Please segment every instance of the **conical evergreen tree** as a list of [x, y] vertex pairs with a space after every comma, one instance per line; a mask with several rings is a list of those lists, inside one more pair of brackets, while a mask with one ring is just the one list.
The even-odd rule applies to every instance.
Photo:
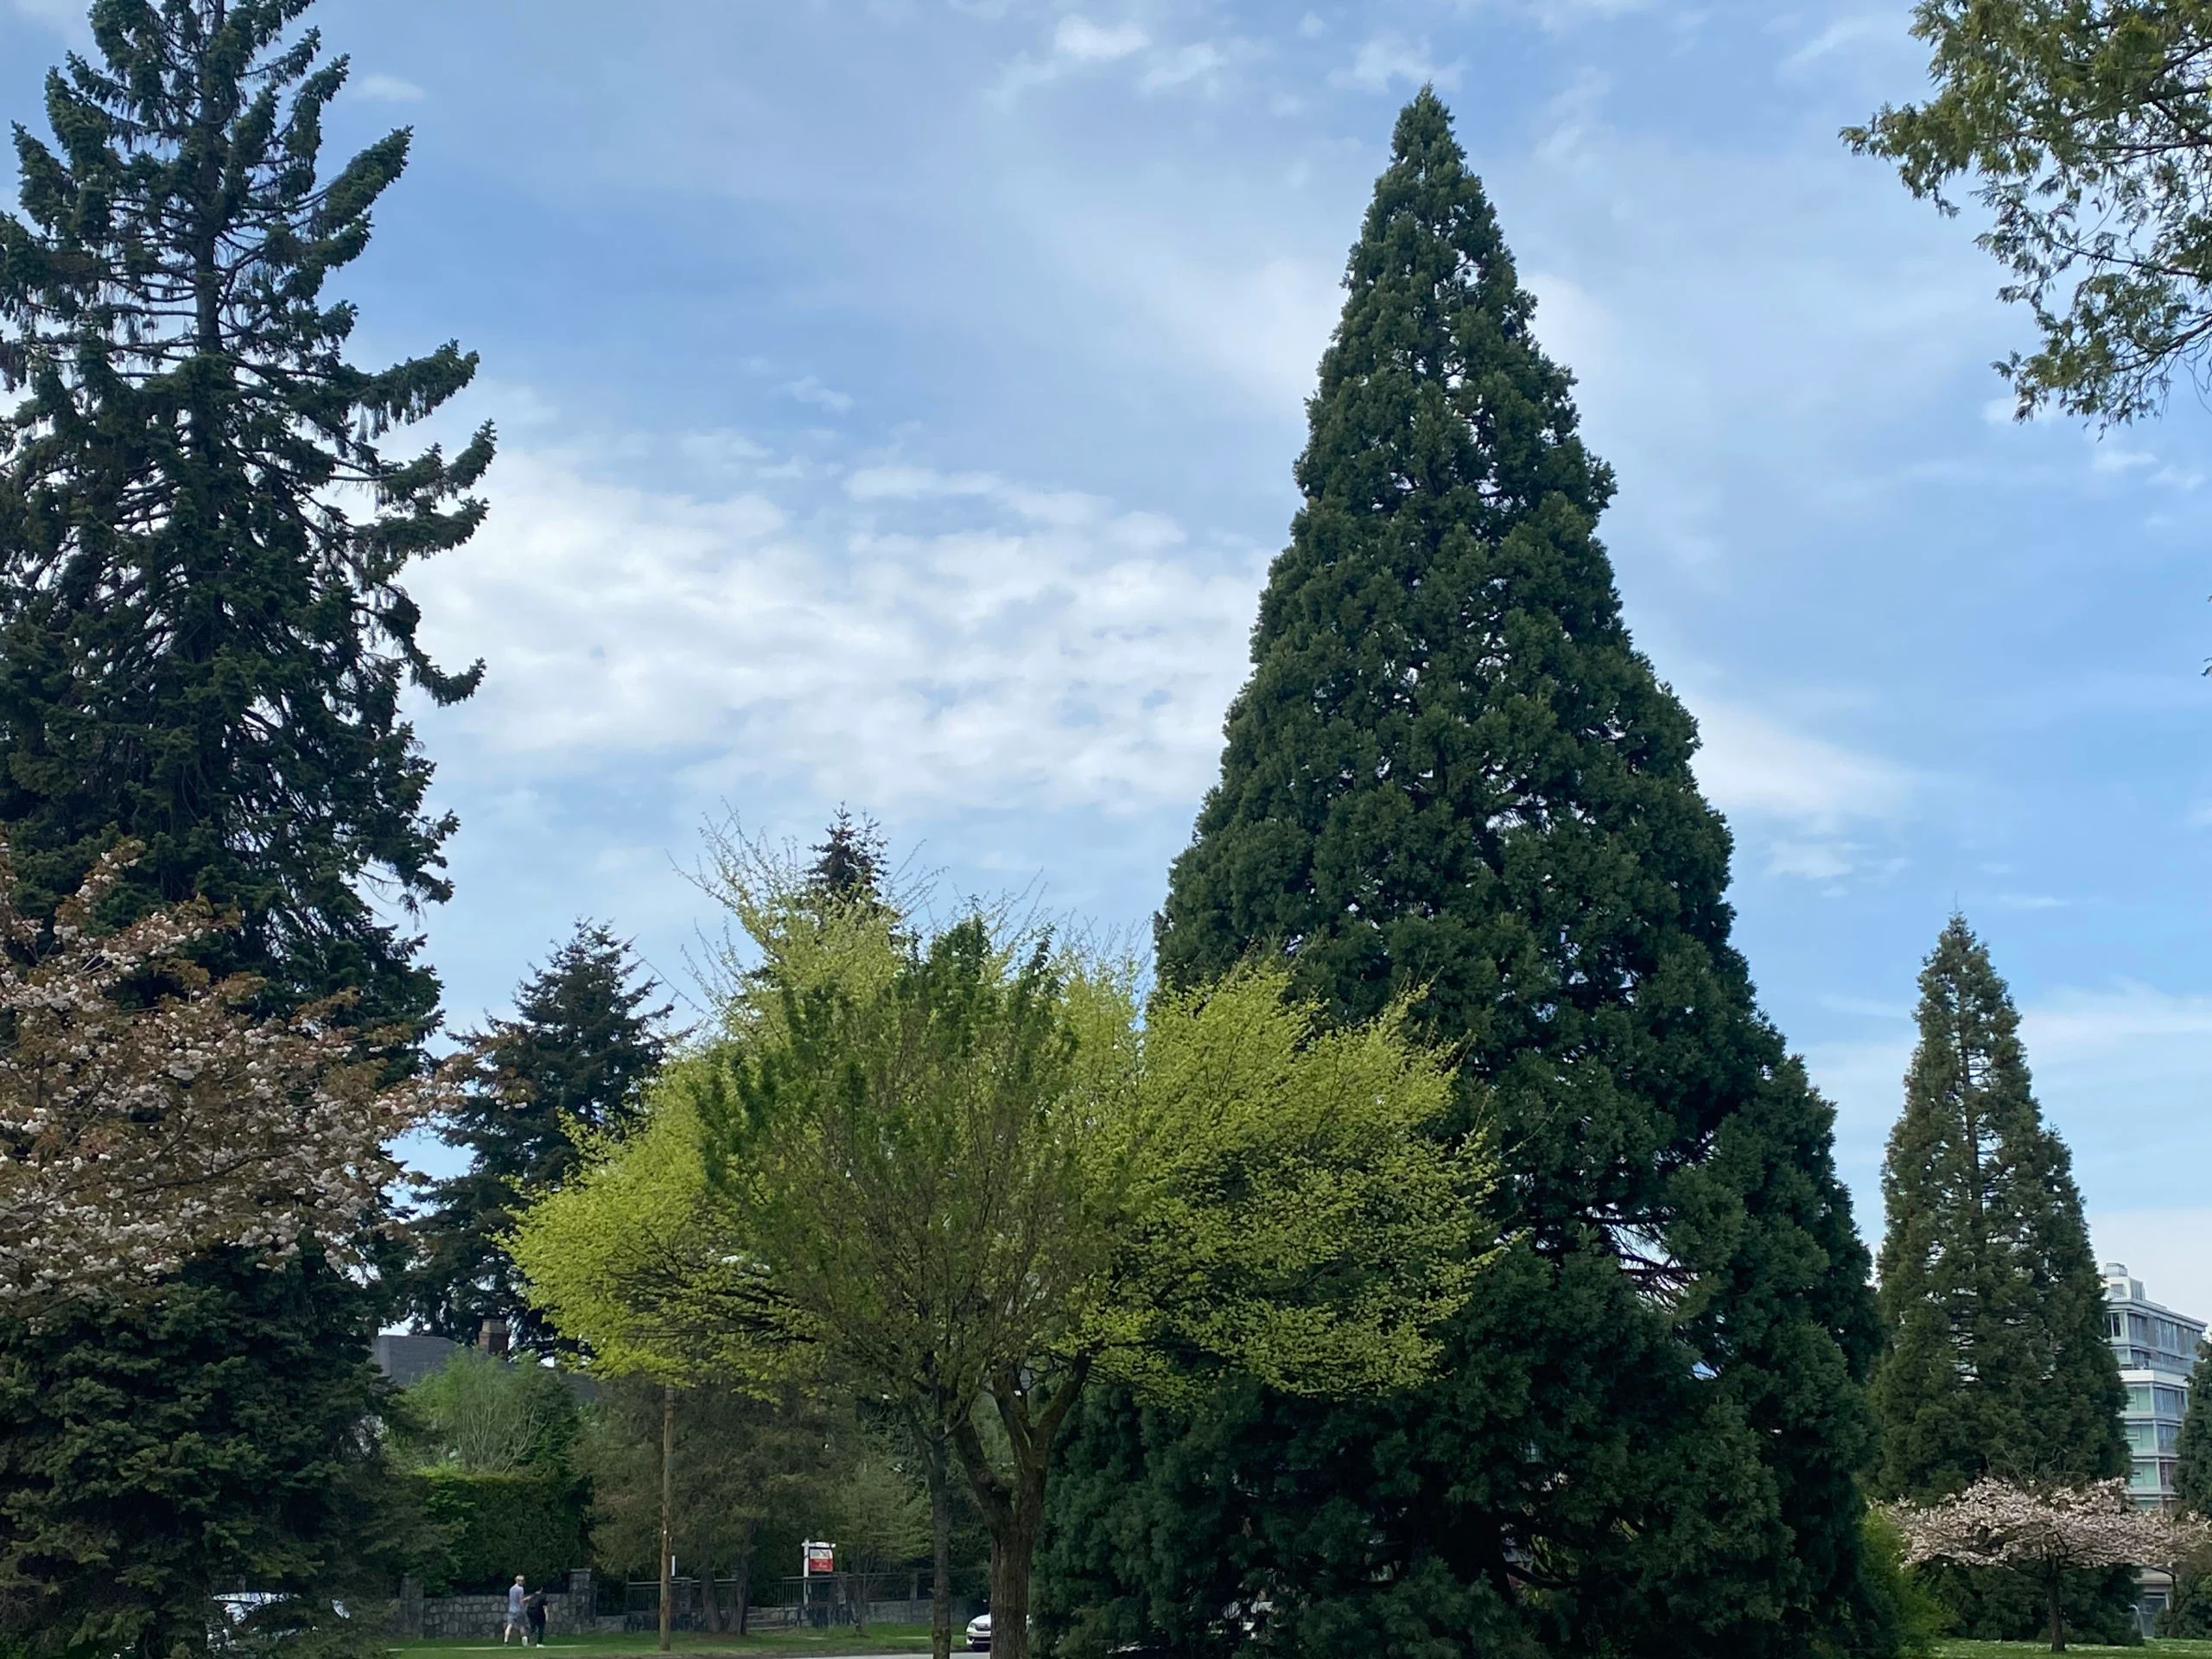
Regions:
[[[2187, 1514], [2212, 1520], [2212, 1401], [2204, 1391], [2212, 1386], [2212, 1344], [2200, 1341], [2190, 1381], [2189, 1398], [2177, 1444], [2173, 1483], [2176, 1503]], [[2212, 1635], [2212, 1548], [2197, 1550], [2191, 1560], [2175, 1564], [2173, 1592], [2158, 1624], [2160, 1636], [2201, 1638]]]
[[51, 897], [71, 890], [99, 851], [125, 836], [143, 843], [138, 903], [202, 896], [243, 916], [232, 966], [265, 974], [280, 997], [359, 992], [365, 1018], [429, 1026], [438, 989], [412, 938], [378, 915], [367, 888], [404, 912], [447, 896], [439, 849], [454, 826], [424, 807], [430, 771], [398, 706], [410, 682], [442, 702], [468, 696], [478, 676], [442, 674], [416, 645], [417, 609], [398, 582], [409, 562], [465, 541], [482, 513], [465, 495], [492, 458], [488, 429], [459, 456], [388, 457], [378, 435], [430, 414], [470, 381], [475, 361], [452, 346], [378, 372], [355, 368], [344, 355], [356, 314], [322, 290], [366, 245], [372, 206], [404, 168], [410, 137], [396, 131], [324, 179], [317, 172], [323, 112], [346, 78], [343, 60], [319, 67], [316, 35], [287, 36], [311, 0], [96, 0], [90, 15], [99, 63], [73, 57], [46, 88], [57, 150], [16, 128], [22, 217], [0, 214], [0, 379], [29, 395], [0, 425], [0, 817], [25, 880]]
[[855, 819], [849, 809], [841, 805], [827, 830], [824, 842], [809, 849], [817, 855], [807, 872], [808, 885], [817, 896], [837, 904], [874, 904], [882, 899], [882, 886], [887, 875], [887, 842], [873, 818]]
[[1858, 1476], [1873, 1450], [1862, 1383], [1877, 1341], [1866, 1259], [1831, 1160], [1831, 1115], [1756, 1007], [1725, 898], [1731, 842], [1693, 778], [1694, 722], [1631, 645], [1595, 525], [1613, 480], [1580, 442], [1567, 374], [1543, 356], [1496, 219], [1432, 92], [1406, 108], [1357, 245], [1296, 475], [1305, 500], [1262, 601], [1250, 680], [1230, 711], [1223, 772], [1173, 872], [1157, 937], [1163, 978], [1199, 984], [1258, 950], [1287, 957], [1303, 988], [1357, 1019], [1407, 994], [1432, 1034], [1462, 1048], [1469, 1118], [1491, 1126], [1510, 1177], [1499, 1203], [1516, 1241], [1452, 1336], [1450, 1374], [1389, 1408], [1325, 1409], [1248, 1391], [1189, 1420], [1102, 1411], [1076, 1454], [1050, 1564], [1059, 1603], [1202, 1644], [1228, 1602], [1267, 1594], [1278, 1639], [1306, 1652], [1341, 1650], [1782, 1655], [1881, 1648], [1887, 1636], [1861, 1571]]
[[2202, 1518], [2212, 1518], [2212, 1401], [2204, 1391], [2212, 1388], [2212, 1344], [2200, 1341], [2190, 1381], [2189, 1397], [2176, 1447], [2176, 1464], [2173, 1478], [2176, 1498], [2184, 1510]]
[[[2066, 1147], [2041, 1121], [2009, 991], [1961, 916], [1948, 922], [1921, 973], [1917, 1043], [1905, 1081], [1905, 1108], [1890, 1138], [1883, 1179], [1888, 1224], [1880, 1254], [1879, 1307], [1889, 1340], [1871, 1387], [1883, 1433], [1878, 1488], [1884, 1496], [1927, 1500], [1955, 1492], [1986, 1473], [2023, 1483], [2075, 1483], [2126, 1474], [2130, 1463], [2119, 1419], [2126, 1397], [2107, 1337], [2104, 1297]], [[1998, 1638], [2033, 1636], [2038, 1612], [2005, 1574], [1950, 1573], [1936, 1576], [1965, 1632]], [[2081, 1629], [2121, 1630], [2133, 1576], [2121, 1572], [2069, 1615]]]
[[431, 1331], [463, 1341], [474, 1339], [485, 1319], [504, 1319], [517, 1345], [535, 1348], [550, 1342], [552, 1333], [524, 1295], [500, 1237], [512, 1227], [524, 1201], [560, 1187], [575, 1166], [582, 1138], [619, 1129], [630, 1119], [668, 1046], [662, 1027], [671, 1005], [652, 1006], [658, 985], [643, 973], [630, 944], [601, 925], [580, 921], [572, 938], [518, 988], [514, 1018], [496, 1020], [463, 1039], [471, 1071], [465, 1096], [441, 1128], [443, 1140], [472, 1153], [469, 1170], [432, 1186], [430, 1209], [415, 1228], [423, 1252], [411, 1280], [416, 1317]]

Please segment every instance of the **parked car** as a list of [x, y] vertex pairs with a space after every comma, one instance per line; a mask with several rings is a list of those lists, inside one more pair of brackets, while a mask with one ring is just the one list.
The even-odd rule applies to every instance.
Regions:
[[970, 1620], [966, 1628], [966, 1640], [969, 1651], [987, 1652], [990, 1649], [992, 1622], [991, 1614], [985, 1612]]

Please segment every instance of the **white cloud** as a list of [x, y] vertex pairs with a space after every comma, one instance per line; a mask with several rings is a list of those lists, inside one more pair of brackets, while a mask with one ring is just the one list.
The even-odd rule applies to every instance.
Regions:
[[352, 84], [352, 90], [359, 97], [374, 101], [394, 103], [411, 103], [423, 101], [427, 96], [424, 89], [413, 82], [390, 74], [372, 73], [362, 77]]
[[1767, 716], [1730, 702], [1700, 696], [1692, 700], [1704, 742], [1695, 764], [1700, 784], [1723, 810], [1770, 816], [1819, 830], [1836, 831], [1856, 821], [1897, 819], [1910, 807], [1916, 784], [1910, 772], [1878, 756], [1856, 752], [1821, 738], [1790, 730]]
[[1853, 14], [1831, 21], [1819, 34], [1784, 58], [1782, 67], [1786, 73], [1802, 69], [1835, 53], [1869, 41], [1891, 42], [1902, 39], [1910, 45], [1910, 35], [1892, 12]]
[[1331, 75], [1332, 84], [1374, 93], [1388, 92], [1395, 82], [1402, 81], [1413, 88], [1431, 82], [1446, 88], [1457, 86], [1459, 68], [1456, 64], [1440, 66], [1433, 60], [1427, 41], [1414, 43], [1395, 33], [1385, 33], [1370, 38], [1360, 47], [1351, 64]]
[[1133, 22], [1103, 28], [1077, 14], [1062, 17], [1053, 35], [1054, 56], [1073, 62], [1090, 63], [1115, 61], [1140, 51], [1150, 42], [1147, 32]]
[[809, 375], [799, 380], [786, 384], [782, 390], [795, 400], [833, 413], [842, 414], [853, 408], [854, 400], [851, 396], [826, 387], [816, 376]]
[[1166, 90], [1199, 80], [1211, 86], [1228, 62], [1227, 54], [1211, 42], [1198, 42], [1160, 54], [1146, 70], [1138, 83], [1141, 91], [1148, 92]]
[[1151, 216], [1095, 210], [1065, 218], [1054, 227], [1060, 256], [1071, 274], [1109, 296], [1141, 326], [1129, 330], [1130, 349], [1146, 352], [1185, 372], [1196, 368], [1217, 392], [1224, 383], [1269, 412], [1296, 411], [1314, 387], [1316, 367], [1339, 314], [1342, 300], [1337, 269], [1294, 254], [1255, 252], [1233, 223], [1198, 232]]
[[1173, 521], [1074, 493], [1028, 488], [991, 476], [885, 466], [851, 474], [844, 491], [866, 516], [841, 517], [833, 501], [802, 531], [776, 501], [744, 493], [710, 501], [591, 481], [554, 454], [503, 455], [489, 524], [467, 548], [441, 558], [418, 579], [432, 651], [485, 655], [491, 674], [480, 696], [446, 719], [480, 750], [478, 768], [546, 775], [655, 753], [702, 777], [797, 782], [825, 798], [863, 798], [881, 808], [1082, 807], [1116, 814], [1196, 798], [1211, 775], [1219, 753], [1218, 720], [1244, 669], [1243, 643], [1264, 563], [1259, 554], [1189, 549]]

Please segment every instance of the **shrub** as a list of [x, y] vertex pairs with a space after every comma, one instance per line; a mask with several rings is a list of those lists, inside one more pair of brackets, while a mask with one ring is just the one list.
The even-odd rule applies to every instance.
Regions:
[[449, 1468], [423, 1471], [424, 1508], [430, 1520], [447, 1535], [441, 1559], [426, 1564], [425, 1589], [432, 1593], [470, 1593], [498, 1590], [521, 1573], [534, 1585], [552, 1582], [588, 1560], [585, 1534], [587, 1494], [584, 1483], [566, 1473], [472, 1473]]

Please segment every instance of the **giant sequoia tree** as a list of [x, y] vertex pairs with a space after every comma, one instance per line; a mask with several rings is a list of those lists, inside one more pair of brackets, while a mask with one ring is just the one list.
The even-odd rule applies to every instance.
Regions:
[[[1884, 1433], [1878, 1486], [1885, 1496], [1924, 1501], [1949, 1497], [1986, 1476], [2018, 1484], [2074, 1486], [2126, 1473], [2129, 1459], [2118, 1418], [2126, 1399], [2107, 1333], [2103, 1294], [2066, 1147], [2040, 1119], [2010, 996], [1980, 941], [1956, 915], [1947, 924], [1921, 974], [1917, 1043], [1906, 1078], [1905, 1109], [1891, 1135], [1883, 1176], [1888, 1225], [1880, 1255], [1879, 1306], [1890, 1339], [1872, 1386]], [[2043, 1610], [2009, 1578], [1954, 1571], [1938, 1586], [1968, 1633], [2009, 1638], [2035, 1633]], [[2067, 1611], [2077, 1627], [2121, 1630], [2133, 1577], [2120, 1570]]]
[[1162, 978], [1193, 988], [1260, 954], [1347, 1021], [1410, 995], [1419, 1021], [1461, 1056], [1463, 1122], [1487, 1117], [1506, 1166], [1499, 1213], [1516, 1241], [1455, 1325], [1447, 1376], [1390, 1406], [1315, 1407], [1251, 1385], [1194, 1415], [1097, 1410], [1072, 1452], [1049, 1565], [1056, 1614], [1104, 1619], [1108, 1640], [1151, 1629], [1187, 1646], [1234, 1634], [1232, 1605], [1263, 1594], [1277, 1640], [1304, 1651], [1524, 1651], [1799, 1655], [1883, 1639], [1860, 1586], [1859, 1474], [1872, 1452], [1862, 1385], [1877, 1340], [1865, 1258], [1831, 1161], [1831, 1115], [1759, 1011], [1729, 931], [1727, 832], [1693, 779], [1694, 722], [1631, 645], [1595, 525], [1613, 480], [1579, 439], [1568, 375], [1544, 356], [1495, 217], [1431, 92], [1405, 109], [1351, 267], [1296, 477], [1305, 500], [1262, 601], [1250, 679], [1230, 712], [1223, 772], [1174, 870], [1157, 934]]
[[[255, 974], [270, 1013], [344, 993], [357, 1030], [394, 1029], [387, 1064], [404, 1070], [438, 999], [405, 917], [445, 893], [439, 850], [452, 825], [424, 808], [429, 767], [399, 708], [410, 683], [440, 701], [467, 695], [475, 676], [440, 673], [416, 645], [417, 612], [400, 582], [410, 561], [464, 540], [481, 514], [467, 493], [492, 456], [488, 431], [456, 455], [388, 456], [385, 435], [435, 410], [469, 381], [474, 361], [452, 347], [378, 372], [347, 361], [354, 310], [324, 290], [367, 242], [372, 207], [404, 167], [409, 138], [395, 132], [326, 175], [319, 162], [324, 113], [346, 76], [296, 24], [309, 0], [95, 0], [91, 53], [48, 79], [51, 146], [16, 128], [22, 214], [0, 214], [0, 383], [22, 397], [0, 420], [0, 812], [32, 915], [48, 914], [107, 849], [129, 840], [143, 850], [99, 919], [119, 925], [163, 903], [200, 899], [238, 920], [199, 953], [207, 970]], [[196, 1262], [152, 1310], [0, 1328], [0, 1558], [32, 1591], [0, 1601], [0, 1637], [57, 1650], [167, 1653], [206, 1643], [206, 1593], [226, 1582], [302, 1592], [301, 1606], [327, 1607], [368, 1550], [359, 1535], [380, 1461], [360, 1427], [375, 1398], [365, 1344], [385, 1307], [374, 1284], [300, 1262], [277, 1272], [222, 1255]]]

